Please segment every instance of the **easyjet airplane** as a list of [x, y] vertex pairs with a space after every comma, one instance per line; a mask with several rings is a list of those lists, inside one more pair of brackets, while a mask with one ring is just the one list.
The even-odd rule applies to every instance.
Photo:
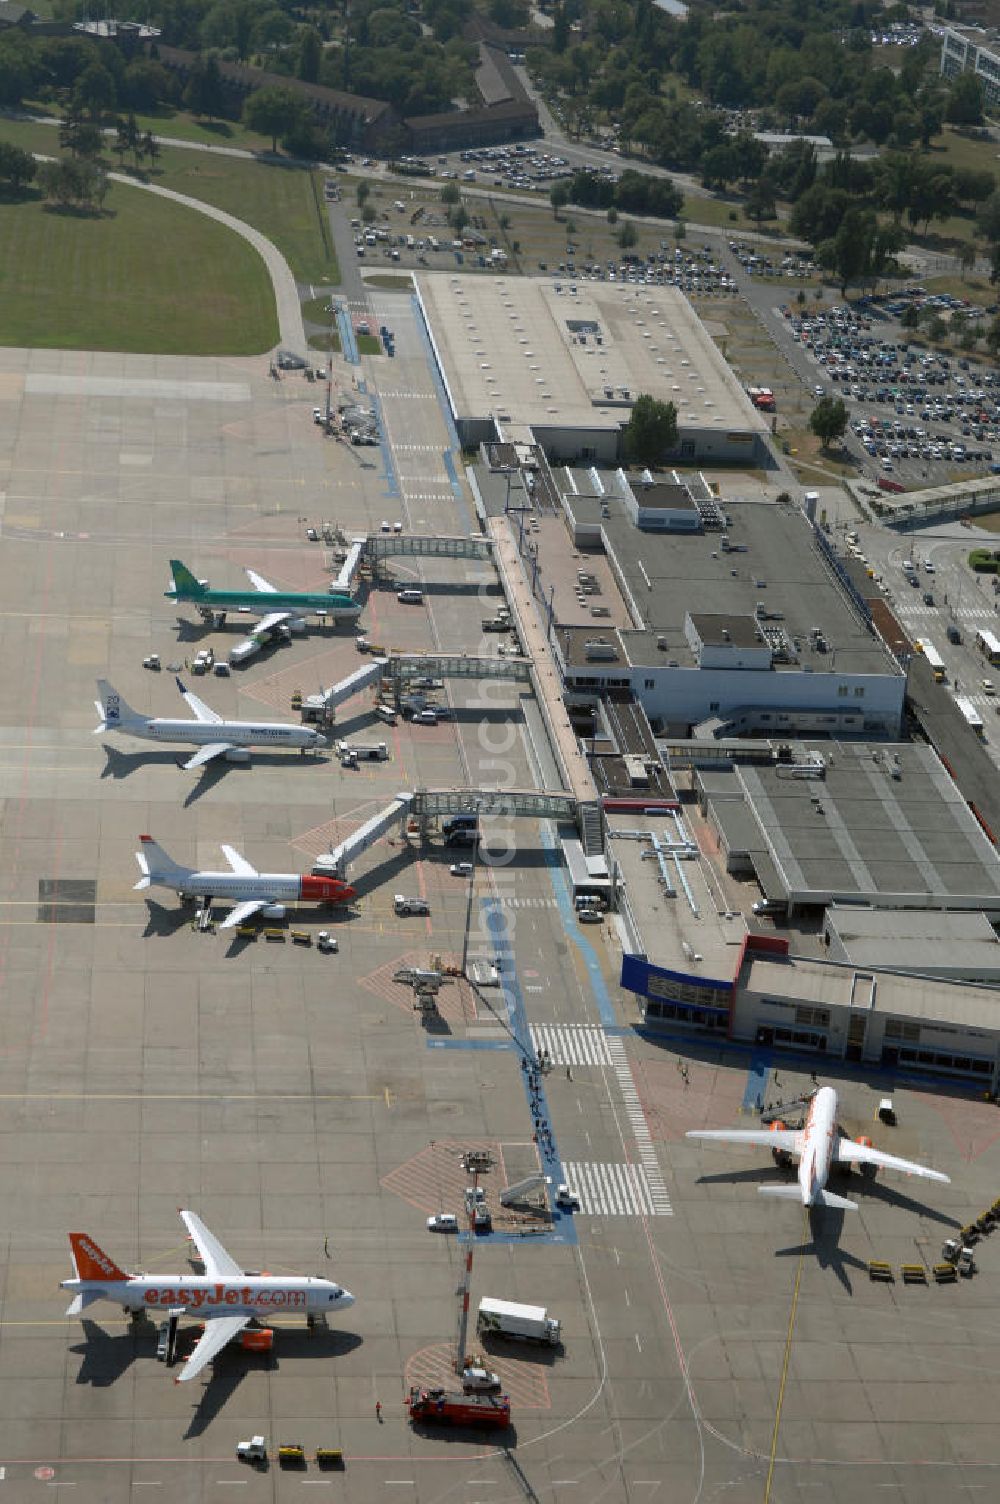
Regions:
[[771, 1128], [745, 1130], [739, 1129], [695, 1130], [687, 1132], [686, 1137], [769, 1147], [778, 1162], [791, 1163], [792, 1156], [800, 1159], [796, 1185], [760, 1185], [757, 1190], [763, 1195], [800, 1201], [805, 1207], [820, 1206], [857, 1210], [857, 1203], [825, 1189], [832, 1164], [865, 1166], [890, 1168], [947, 1183], [951, 1177], [920, 1164], [877, 1150], [865, 1139], [851, 1139], [840, 1135], [837, 1125], [837, 1093], [832, 1087], [822, 1087], [812, 1096], [805, 1125], [801, 1130], [788, 1130], [778, 1122]]
[[[60, 1283], [62, 1288], [76, 1292], [65, 1315], [79, 1316], [95, 1301], [106, 1300], [119, 1304], [129, 1313], [190, 1315], [205, 1323], [205, 1331], [175, 1382], [193, 1379], [232, 1340], [244, 1332], [251, 1321], [297, 1312], [308, 1318], [339, 1313], [354, 1304], [354, 1296], [339, 1285], [318, 1276], [295, 1277], [245, 1273], [194, 1212], [182, 1209], [180, 1213], [205, 1268], [204, 1275], [185, 1274], [171, 1275], [127, 1274], [85, 1233], [69, 1233], [75, 1277]], [[248, 1332], [243, 1341], [250, 1346]]]

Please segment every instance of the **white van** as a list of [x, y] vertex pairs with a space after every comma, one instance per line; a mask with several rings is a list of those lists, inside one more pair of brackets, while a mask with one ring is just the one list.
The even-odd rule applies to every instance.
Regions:
[[397, 722], [397, 714], [395, 710], [391, 705], [379, 704], [376, 707], [376, 715], [384, 722], [394, 726]]
[[417, 588], [406, 588], [397, 592], [397, 598], [401, 603], [412, 604], [420, 604], [423, 600], [423, 594], [421, 589]]

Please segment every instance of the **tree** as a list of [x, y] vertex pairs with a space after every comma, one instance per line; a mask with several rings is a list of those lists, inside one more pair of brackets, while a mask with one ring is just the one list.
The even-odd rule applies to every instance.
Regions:
[[977, 216], [977, 223], [984, 237], [993, 245], [1000, 244], [1000, 190], [995, 190], [980, 204]]
[[961, 270], [962, 281], [966, 281], [966, 274], [974, 269], [977, 257], [975, 244], [969, 241], [965, 241], [959, 251], [959, 262]]
[[118, 155], [120, 169], [124, 168], [124, 159], [130, 149], [130, 142], [126, 122], [120, 118], [116, 122], [116, 135], [113, 150]]
[[848, 414], [846, 406], [840, 398], [824, 397], [819, 402], [809, 417], [809, 429], [820, 439], [822, 450], [828, 450], [831, 441], [842, 438], [848, 423]]
[[772, 219], [776, 217], [776, 201], [773, 187], [767, 178], [761, 177], [751, 188], [746, 198], [745, 207], [746, 214], [758, 224], [765, 219]]
[[16, 194], [36, 177], [37, 165], [32, 155], [26, 151], [9, 143], [0, 141], [0, 182]]
[[251, 129], [271, 137], [272, 152], [276, 153], [278, 136], [292, 131], [304, 112], [303, 102], [290, 88], [280, 85], [262, 87], [250, 94], [243, 108], [243, 121]]
[[636, 397], [629, 421], [623, 432], [623, 448], [626, 461], [633, 465], [655, 465], [676, 447], [678, 437], [677, 412], [673, 402], [664, 403], [646, 393]]
[[922, 320], [922, 314], [920, 308], [913, 303], [909, 303], [904, 310], [900, 320], [902, 327], [913, 332], [920, 327]]
[[314, 27], [305, 27], [300, 38], [297, 72], [298, 78], [306, 82], [314, 83], [318, 81], [323, 49], [321, 36]]
[[956, 76], [949, 90], [945, 110], [945, 118], [950, 124], [970, 126], [979, 125], [983, 123], [983, 97], [982, 86], [977, 76], [970, 72], [964, 72]]
[[440, 192], [440, 198], [441, 202], [448, 206], [453, 206], [459, 202], [461, 195], [457, 183], [449, 181], [445, 183]]
[[632, 250], [638, 242], [638, 234], [634, 225], [630, 220], [624, 220], [617, 233], [617, 241], [622, 250]]
[[221, 115], [223, 106], [222, 80], [217, 58], [211, 54], [206, 57], [199, 57], [193, 65], [183, 96], [183, 103], [199, 118], [213, 119]]
[[160, 148], [154, 135], [151, 130], [147, 130], [143, 138], [142, 145], [143, 154], [149, 159], [151, 166], [155, 166], [156, 160], [160, 153]]
[[468, 213], [463, 204], [460, 202], [452, 208], [449, 214], [449, 219], [457, 237], [461, 238], [464, 230], [468, 222]]
[[570, 200], [570, 186], [565, 180], [557, 180], [551, 187], [549, 195], [554, 217], [558, 219], [560, 210], [566, 207]]
[[358, 183], [356, 191], [356, 199], [359, 207], [363, 208], [370, 196], [371, 192], [371, 186], [368, 181], [363, 180]]
[[73, 91], [73, 103], [78, 113], [89, 115], [92, 120], [97, 120], [117, 106], [117, 86], [111, 73], [99, 62], [95, 60], [77, 78]]

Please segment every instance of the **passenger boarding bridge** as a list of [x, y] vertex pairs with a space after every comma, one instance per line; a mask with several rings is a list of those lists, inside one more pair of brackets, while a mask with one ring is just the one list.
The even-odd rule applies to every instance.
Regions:
[[529, 658], [510, 656], [493, 658], [455, 654], [393, 654], [389, 657], [377, 656], [320, 694], [308, 696], [302, 703], [303, 721], [331, 723], [336, 710], [347, 701], [368, 688], [380, 688], [383, 680], [391, 681], [391, 694], [395, 710], [399, 711], [404, 696], [410, 691], [412, 679], [433, 677], [471, 680], [512, 681], [530, 684], [532, 662]]
[[398, 533], [380, 533], [368, 536], [364, 541], [363, 555], [366, 560], [376, 561], [393, 557], [445, 558], [487, 561], [493, 558], [493, 539], [482, 536], [434, 536]]
[[394, 828], [404, 826], [421, 839], [426, 838], [431, 820], [436, 818], [475, 813], [482, 818], [495, 817], [541, 819], [580, 822], [577, 800], [570, 793], [531, 790], [427, 789], [413, 792], [400, 792], [390, 804], [315, 862], [313, 871], [343, 877], [349, 865]]

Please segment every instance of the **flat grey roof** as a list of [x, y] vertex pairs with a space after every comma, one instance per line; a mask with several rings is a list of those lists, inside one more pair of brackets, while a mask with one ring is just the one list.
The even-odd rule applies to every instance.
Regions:
[[[754, 813], [783, 889], [795, 902], [823, 904], [836, 897], [902, 906], [909, 900], [1000, 911], [1000, 859], [934, 752], [925, 745], [900, 744], [889, 748], [837, 742], [824, 748], [828, 768], [824, 780], [796, 777], [785, 767], [735, 765], [730, 775]], [[725, 825], [729, 805], [720, 801], [713, 805]]]
[[[727, 499], [720, 503], [728, 518], [727, 532], [733, 548], [723, 553], [718, 532], [659, 535], [637, 530], [616, 503], [601, 524], [607, 546], [616, 558], [630, 591], [648, 613], [648, 632], [625, 632], [622, 639], [631, 661], [640, 665], [674, 659], [686, 667], [695, 662], [683, 631], [685, 616], [693, 610], [708, 616], [753, 616], [758, 601], [772, 614], [762, 625], [785, 634], [792, 654], [798, 639], [798, 662], [775, 665], [778, 672], [809, 667], [818, 673], [899, 674], [899, 668], [854, 612], [814, 544], [811, 527], [799, 511], [772, 503]], [[820, 627], [829, 650], [821, 653], [812, 646], [809, 636], [812, 627]], [[658, 648], [655, 638], [665, 637], [665, 647]]]
[[875, 910], [833, 906], [827, 911], [825, 923], [855, 965], [931, 972], [941, 969], [961, 969], [980, 972], [1000, 969], [1000, 944], [991, 924], [984, 914], [976, 912]]
[[[948, 1022], [962, 1028], [997, 1028], [1000, 1023], [1000, 996], [997, 989], [973, 984], [879, 973], [874, 1005], [879, 1015]], [[797, 1004], [851, 1007], [855, 994], [856, 969], [852, 966], [797, 959], [776, 960], [758, 956], [748, 960], [741, 977], [743, 988]], [[871, 996], [869, 987], [858, 989], [858, 995]]]
[[711, 614], [698, 613], [691, 616], [692, 623], [703, 644], [710, 646], [723, 646], [730, 645], [742, 647], [762, 646], [756, 619], [751, 615]]
[[664, 481], [645, 482], [630, 476], [631, 489], [640, 508], [654, 510], [678, 510], [697, 511], [697, 506], [686, 487], [677, 483]]
[[643, 392], [675, 403], [680, 430], [766, 434], [767, 422], [753, 407], [683, 293], [676, 288], [503, 276], [470, 279], [446, 272], [430, 272], [415, 277], [418, 296], [433, 340], [456, 417], [462, 421], [496, 417], [506, 424], [615, 430], [627, 420], [633, 399]]

